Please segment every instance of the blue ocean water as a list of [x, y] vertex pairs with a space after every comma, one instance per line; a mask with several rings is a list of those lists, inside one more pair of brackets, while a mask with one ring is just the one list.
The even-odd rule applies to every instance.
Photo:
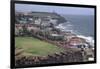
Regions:
[[94, 31], [95, 33], [94, 28], [94, 16], [92, 15], [63, 15], [64, 18], [66, 18], [67, 22], [59, 24], [57, 27], [64, 31], [69, 31], [76, 34], [77, 35], [82, 38], [84, 38], [89, 41], [89, 42], [94, 43]]
[[65, 19], [66, 17], [67, 22], [62, 24], [62, 25], [65, 29], [66, 30], [70, 30], [75, 33], [79, 35], [89, 36], [94, 37], [94, 16], [92, 15], [64, 15]]

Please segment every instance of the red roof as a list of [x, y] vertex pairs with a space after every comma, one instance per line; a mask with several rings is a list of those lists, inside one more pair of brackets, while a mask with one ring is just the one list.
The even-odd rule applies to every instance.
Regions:
[[78, 37], [72, 37], [69, 41], [69, 45], [73, 45], [71, 46], [75, 45], [79, 45], [86, 42], [85, 39]]

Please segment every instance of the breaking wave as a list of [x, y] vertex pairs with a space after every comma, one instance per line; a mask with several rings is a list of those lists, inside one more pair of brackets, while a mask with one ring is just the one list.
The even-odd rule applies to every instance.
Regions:
[[69, 31], [73, 33], [77, 33], [73, 30], [73, 25], [69, 22], [65, 23], [62, 23], [55, 27], [58, 28], [61, 30], [66, 32]]
[[94, 38], [90, 36], [78, 35], [77, 34], [78, 37], [83, 38], [93, 46], [94, 44]]

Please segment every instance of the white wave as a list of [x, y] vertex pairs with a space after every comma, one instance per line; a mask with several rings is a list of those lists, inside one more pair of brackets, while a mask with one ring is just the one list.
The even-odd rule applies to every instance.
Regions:
[[76, 32], [73, 28], [73, 26], [74, 25], [70, 24], [70, 22], [66, 22], [68, 23], [62, 23], [55, 27], [58, 28], [63, 31], [66, 32], [70, 32], [76, 34]]
[[77, 35], [78, 37], [86, 39], [86, 41], [90, 43], [90, 45], [94, 46], [94, 41], [93, 37], [89, 36]]
[[60, 25], [56, 26], [56, 28], [63, 29], [67, 28], [62, 25], [64, 24], [58, 24]]
[[72, 30], [73, 24], [72, 26], [69, 22], [67, 23], [62, 23], [55, 27], [60, 29], [62, 30], [66, 30], [64, 31], [68, 30]]

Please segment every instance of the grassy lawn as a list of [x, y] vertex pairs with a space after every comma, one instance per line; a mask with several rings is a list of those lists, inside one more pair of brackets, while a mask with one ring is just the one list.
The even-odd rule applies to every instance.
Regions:
[[58, 53], [62, 51], [63, 51], [65, 50], [54, 45], [44, 41], [42, 41], [38, 39], [31, 37], [15, 37], [15, 44], [16, 48], [20, 48], [24, 50], [25, 51], [21, 54], [28, 56], [26, 55], [40, 56], [44, 56], [50, 54]]

